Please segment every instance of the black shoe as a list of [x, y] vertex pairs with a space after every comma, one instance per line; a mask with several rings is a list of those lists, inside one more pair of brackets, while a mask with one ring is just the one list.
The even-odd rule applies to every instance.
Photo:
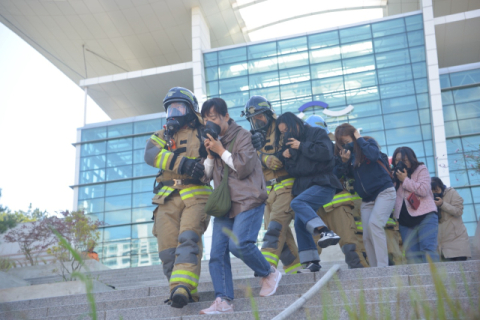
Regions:
[[338, 244], [340, 237], [332, 231], [326, 228], [324, 228], [322, 232], [320, 234], [320, 238], [317, 243], [319, 247], [323, 248], [327, 248], [329, 246]]
[[190, 300], [191, 296], [189, 290], [182, 286], [181, 287], [177, 287], [171, 296], [170, 301], [170, 306], [176, 308], [182, 308], [188, 304]]
[[321, 268], [321, 266], [317, 263], [312, 262], [308, 264], [306, 268], [298, 270], [297, 274], [298, 273], [304, 273], [319, 272]]

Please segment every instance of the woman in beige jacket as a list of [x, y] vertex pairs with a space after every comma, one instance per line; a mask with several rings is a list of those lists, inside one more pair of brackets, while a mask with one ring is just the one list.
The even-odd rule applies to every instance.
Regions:
[[467, 231], [462, 219], [463, 209], [463, 199], [454, 188], [445, 186], [440, 178], [436, 177], [432, 177], [431, 181], [431, 185], [435, 200], [435, 203], [439, 209], [440, 217], [438, 235], [438, 244], [440, 254], [445, 261], [465, 261], [471, 254]]

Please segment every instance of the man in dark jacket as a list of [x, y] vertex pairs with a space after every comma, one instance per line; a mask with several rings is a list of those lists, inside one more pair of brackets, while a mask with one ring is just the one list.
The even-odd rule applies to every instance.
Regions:
[[321, 235], [317, 243], [322, 249], [336, 244], [341, 240], [339, 236], [327, 228], [325, 224], [315, 212], [322, 206], [332, 201], [337, 189], [342, 189], [342, 185], [333, 173], [335, 163], [333, 151], [334, 147], [325, 130], [307, 125], [293, 113], [287, 112], [277, 119], [276, 142], [278, 148], [281, 134], [287, 147], [282, 153], [286, 169], [290, 176], [295, 177], [295, 181], [292, 190], [292, 194], [295, 198], [290, 205], [295, 213], [295, 227], [301, 263], [307, 263], [307, 268], [317, 268], [319, 262], [317, 248], [311, 235]]

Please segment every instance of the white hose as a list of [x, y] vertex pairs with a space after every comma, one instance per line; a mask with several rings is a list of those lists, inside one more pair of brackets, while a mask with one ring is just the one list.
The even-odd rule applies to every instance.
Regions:
[[336, 264], [330, 268], [326, 274], [313, 286], [303, 295], [287, 308], [271, 320], [281, 320], [288, 319], [293, 313], [299, 309], [319, 291], [333, 276], [339, 269], [340, 265]]

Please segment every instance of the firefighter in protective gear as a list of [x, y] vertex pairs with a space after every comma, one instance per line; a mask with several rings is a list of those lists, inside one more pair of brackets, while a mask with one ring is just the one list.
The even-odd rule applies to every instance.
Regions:
[[209, 221], [204, 209], [207, 200], [212, 191], [211, 186], [201, 182], [205, 172], [203, 162], [207, 154], [201, 138], [201, 133], [203, 121], [198, 111], [198, 102], [193, 93], [187, 89], [179, 87], [175, 87], [169, 90], [163, 102], [167, 114], [166, 123], [163, 129], [154, 133], [148, 141], [145, 150], [144, 159], [147, 164], [160, 169], [156, 182], [152, 203], [158, 205], [154, 212], [154, 220], [153, 233], [157, 238], [159, 253], [165, 275], [169, 281], [171, 294], [169, 299], [165, 302], [176, 308], [181, 308], [190, 302], [199, 300], [197, 290], [201, 268], [201, 261], [203, 249], [202, 236], [207, 228]]
[[246, 104], [245, 109], [242, 113], [250, 123], [252, 135], [252, 143], [257, 151], [261, 161], [263, 169], [263, 173], [266, 181], [268, 197], [264, 213], [264, 221], [266, 230], [261, 251], [268, 262], [276, 268], [280, 260], [286, 274], [293, 274], [302, 268], [298, 254], [298, 249], [289, 224], [294, 217], [294, 212], [290, 207], [290, 203], [292, 199], [291, 189], [293, 185], [294, 178], [289, 177], [281, 162], [275, 154], [274, 146], [275, 140], [276, 115], [269, 101], [260, 96], [252, 96]]
[[407, 264], [407, 260], [403, 253], [402, 242], [401, 235], [399, 231], [399, 224], [397, 220], [391, 216], [387, 221], [385, 228], [386, 237], [387, 241], [387, 246], [389, 261], [389, 265], [398, 265]]

